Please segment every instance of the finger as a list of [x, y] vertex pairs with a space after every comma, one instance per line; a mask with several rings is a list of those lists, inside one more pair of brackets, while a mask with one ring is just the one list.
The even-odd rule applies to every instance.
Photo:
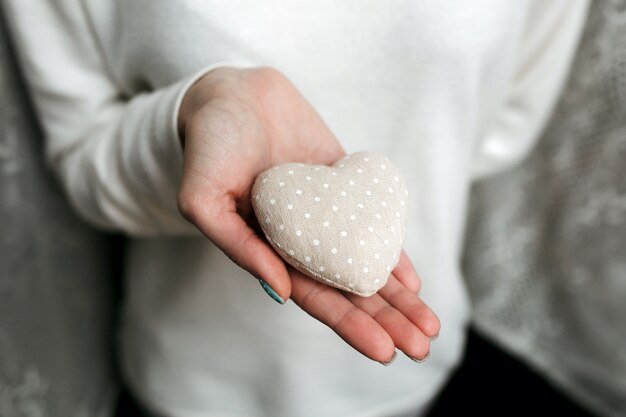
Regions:
[[369, 297], [363, 297], [345, 292], [344, 296], [379, 323], [391, 337], [396, 347], [410, 357], [420, 360], [426, 357], [430, 348], [430, 342], [427, 336], [422, 333], [418, 327], [414, 324], [398, 310], [385, 301], [382, 297], [377, 294]]
[[[303, 140], [308, 143], [310, 148], [301, 150], [304, 154], [301, 161], [308, 164], [314, 164], [331, 165], [347, 154], [345, 152], [330, 130], [324, 126], [322, 126], [318, 129], [310, 129], [305, 132]], [[316, 137], [307, 137], [312, 134]]]
[[416, 326], [420, 329], [423, 334], [430, 338], [436, 337], [440, 329], [440, 321], [434, 312], [418, 297], [413, 293], [409, 291], [391, 275], [386, 285], [376, 293], [385, 300], [389, 304], [399, 311]]
[[400, 258], [398, 263], [392, 272], [395, 277], [407, 288], [415, 294], [418, 294], [421, 288], [421, 280], [408, 256], [403, 249], [401, 252]]
[[181, 210], [189, 220], [234, 262], [257, 278], [262, 278], [285, 302], [291, 295], [291, 281], [285, 264], [270, 246], [254, 232], [237, 212], [233, 202], [224, 197], [224, 200], [207, 202], [202, 201], [191, 204], [187, 203], [188, 207]]
[[292, 282], [292, 300], [310, 315], [328, 326], [351, 346], [364, 355], [369, 358], [383, 363], [391, 360], [395, 353], [394, 342], [388, 333], [375, 320], [344, 297], [338, 290], [307, 277], [290, 267]]

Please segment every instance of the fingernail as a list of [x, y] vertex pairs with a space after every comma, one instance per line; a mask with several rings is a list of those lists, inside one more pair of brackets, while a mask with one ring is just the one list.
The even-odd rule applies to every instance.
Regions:
[[417, 363], [421, 363], [427, 360], [430, 356], [430, 351], [422, 358], [416, 358], [409, 356], [409, 358], [413, 361]]
[[263, 279], [259, 279], [259, 281], [262, 287], [269, 296], [274, 300], [280, 304], [285, 304], [285, 300], [276, 293]]
[[379, 362], [385, 366], [389, 366], [394, 361], [397, 356], [397, 351], [394, 351], [394, 353], [392, 357], [389, 361], [385, 362]]

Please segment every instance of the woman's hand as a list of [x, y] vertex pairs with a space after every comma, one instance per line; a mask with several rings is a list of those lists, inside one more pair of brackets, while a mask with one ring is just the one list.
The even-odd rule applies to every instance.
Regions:
[[250, 201], [251, 189], [257, 174], [273, 166], [285, 162], [331, 164], [344, 155], [342, 147], [315, 111], [285, 77], [277, 71], [268, 68], [248, 69], [219, 68], [208, 73], [192, 86], [184, 98], [179, 115], [179, 128], [184, 148], [184, 169], [178, 202], [181, 213], [198, 228], [233, 261], [256, 277], [264, 280], [284, 301], [290, 297], [305, 311], [330, 327], [354, 348], [374, 360], [387, 363], [394, 355], [394, 346], [416, 359], [424, 358], [429, 350], [429, 338], [439, 333], [438, 317], [416, 296], [421, 282], [404, 252], [386, 286], [373, 296], [366, 298], [343, 292], [307, 277], [285, 264], [269, 245], [254, 230], [258, 228]]

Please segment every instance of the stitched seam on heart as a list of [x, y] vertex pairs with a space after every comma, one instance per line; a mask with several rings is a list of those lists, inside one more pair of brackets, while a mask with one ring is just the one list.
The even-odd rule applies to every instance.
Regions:
[[289, 255], [283, 250], [275, 245], [273, 241], [267, 238], [267, 235], [266, 238], [270, 244], [281, 256], [284, 259], [297, 269], [304, 273], [305, 272], [300, 270], [303, 269], [309, 274], [317, 278], [321, 279], [324, 283], [336, 288], [347, 291], [354, 294], [365, 297], [369, 297], [377, 292], [377, 290], [370, 293], [367, 293], [356, 291], [355, 288], [351, 288], [343, 285], [337, 282], [325, 277], [303, 264], [295, 258]]
[[[293, 251], [286, 252], [287, 247], [282, 249], [285, 244], [298, 246], [300, 243], [294, 242], [293, 238], [285, 237], [286, 241], [283, 242], [278, 236], [279, 232], [272, 227], [268, 227], [265, 231], [265, 222], [259, 221], [259, 225], [265, 234], [267, 240], [273, 248], [281, 257], [285, 262], [304, 274], [318, 281], [338, 289], [362, 296], [369, 296], [377, 292], [388, 281], [389, 275], [389, 271], [378, 288], [374, 291], [365, 293], [357, 290], [360, 288], [367, 287], [371, 284], [373, 288], [377, 284], [367, 283], [361, 279], [365, 277], [354, 276], [357, 271], [348, 272], [341, 269], [341, 276], [344, 277], [344, 272], [354, 278], [349, 281], [344, 278], [343, 280], [334, 280], [328, 269], [324, 272], [318, 272], [314, 264], [312, 264], [307, 260], [305, 264], [305, 260], [297, 256], [293, 256]], [[403, 190], [406, 195], [406, 183], [400, 172], [397, 169], [387, 158], [383, 158], [388, 162], [379, 161], [382, 163], [394, 168], [395, 172], [387, 171], [386, 176], [388, 180], [395, 174], [395, 183], [390, 183], [399, 192]], [[261, 185], [267, 182], [270, 176], [269, 172], [265, 178], [264, 174], [271, 170], [269, 169], [258, 175], [253, 186], [252, 195], [256, 194], [256, 200], [258, 203], [259, 197], [259, 193], [258, 189], [261, 188], [262, 190], [261, 194], [264, 194], [273, 189], [271, 185], [265, 186]], [[257, 204], [253, 201], [253, 207], [255, 215], [259, 219], [259, 209], [263, 207], [262, 211], [264, 218], [261, 220], [265, 220], [269, 223], [270, 212], [274, 210], [274, 209], [266, 205], [261, 205]], [[283, 167], [283, 171], [288, 168], [293, 164], [297, 165], [297, 167], [290, 167], [295, 171], [296, 169], [302, 173], [306, 173], [316, 166], [310, 165], [308, 170], [300, 170], [300, 167], [304, 167], [304, 164], [289, 163], [270, 168], [273, 170]], [[374, 162], [371, 166], [374, 167], [378, 165], [378, 161], [374, 161], [374, 159], [380, 157], [380, 155], [374, 154], [366, 156], [372, 152], [357, 152], [349, 156], [354, 157], [359, 157], [363, 156], [363, 160], [370, 161], [366, 158], [373, 158]], [[402, 225], [400, 240], [400, 250], [402, 247], [402, 242], [404, 241], [406, 229]], [[404, 214], [402, 223], [406, 221], [406, 207], [398, 207], [398, 211]], [[343, 168], [339, 162], [343, 160], [338, 160], [331, 167], [324, 165], [323, 168], [330, 168], [332, 167]], [[274, 237], [279, 239], [281, 241], [275, 241], [269, 236], [274, 234]], [[395, 267], [399, 259], [395, 259], [393, 265]], [[280, 187], [284, 187], [285, 183], [280, 183]], [[296, 194], [302, 194], [299, 189], [298, 189]], [[374, 178], [374, 182], [378, 184], [377, 178]], [[356, 279], [356, 286], [353, 285], [354, 279]], [[383, 170], [388, 169], [380, 165]], [[288, 207], [290, 211], [295, 207]], [[365, 193], [369, 196], [373, 195], [370, 193]], [[284, 228], [281, 223], [281, 230], [285, 229]], [[275, 191], [280, 193], [280, 188]], [[325, 276], [320, 274], [327, 274], [328, 278]], [[314, 176], [315, 172], [309, 175]], [[289, 174], [294, 174], [290, 170]], [[351, 185], [355, 185], [353, 180]], [[310, 177], [306, 180], [311, 181]], [[346, 162], [347, 165], [352, 162]], [[396, 212], [397, 217], [402, 217], [397, 214]], [[383, 248], [383, 250], [387, 251], [389, 250]], [[387, 207], [386, 203], [383, 207]], [[398, 181], [400, 177], [402, 180]], [[298, 185], [294, 183], [293, 186]], [[321, 167], [316, 170], [320, 170]], [[380, 220], [380, 217], [376, 217]]]

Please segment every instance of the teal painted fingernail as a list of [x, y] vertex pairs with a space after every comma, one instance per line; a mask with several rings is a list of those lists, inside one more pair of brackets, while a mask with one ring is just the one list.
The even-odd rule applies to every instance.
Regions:
[[274, 300], [280, 304], [285, 304], [285, 300], [276, 293], [263, 279], [259, 279], [259, 281], [262, 287], [269, 296]]

